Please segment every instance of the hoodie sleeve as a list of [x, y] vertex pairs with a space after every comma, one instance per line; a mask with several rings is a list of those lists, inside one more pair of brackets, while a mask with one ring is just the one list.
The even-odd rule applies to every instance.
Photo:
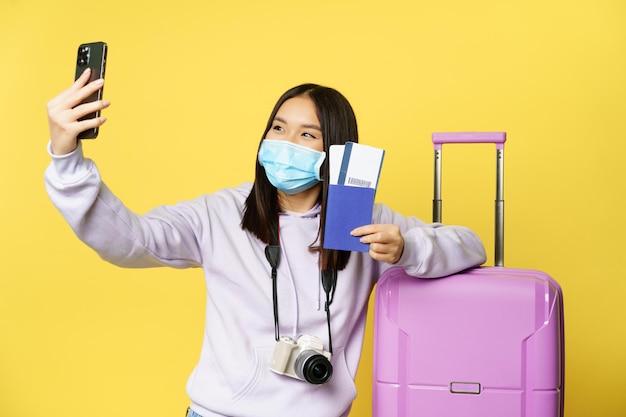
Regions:
[[70, 154], [59, 156], [53, 155], [48, 144], [48, 151], [53, 159], [44, 174], [46, 190], [52, 202], [79, 238], [98, 253], [104, 259], [121, 267], [143, 267], [170, 266], [180, 268], [200, 266], [201, 262], [201, 255], [192, 223], [195, 215], [193, 205], [187, 204], [157, 210], [158, 215], [137, 215], [127, 208], [109, 189], [102, 181], [98, 170], [93, 161], [83, 156], [82, 147], [80, 141], [77, 149]]
[[404, 251], [398, 262], [393, 265], [385, 264], [381, 266], [383, 271], [395, 266], [403, 267], [408, 275], [423, 278], [435, 278], [450, 275], [472, 267], [480, 265], [486, 261], [486, 255], [484, 247], [478, 236], [469, 228], [461, 226], [449, 226], [437, 223], [428, 224], [415, 217], [405, 217], [380, 204], [376, 204], [374, 209], [373, 223], [386, 224], [395, 224], [399, 226], [404, 240]]

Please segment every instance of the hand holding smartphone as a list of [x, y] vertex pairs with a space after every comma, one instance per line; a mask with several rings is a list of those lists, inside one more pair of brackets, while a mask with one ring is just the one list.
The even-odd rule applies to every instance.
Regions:
[[[105, 77], [106, 60], [108, 47], [106, 43], [102, 42], [89, 43], [81, 44], [78, 48], [76, 63], [75, 80], [81, 76], [87, 68], [91, 69], [89, 82]], [[98, 134], [98, 127], [82, 131], [78, 136], [78, 139], [95, 139]], [[101, 88], [82, 101], [80, 104], [101, 100], [103, 96], [103, 89]], [[79, 120], [91, 119], [100, 116], [100, 110], [82, 117]]]

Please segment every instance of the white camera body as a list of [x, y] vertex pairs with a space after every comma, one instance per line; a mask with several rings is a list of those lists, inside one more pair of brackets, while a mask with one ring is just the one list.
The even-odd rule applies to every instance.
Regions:
[[309, 335], [301, 335], [296, 342], [293, 338], [286, 336], [280, 337], [275, 348], [273, 355], [270, 362], [270, 370], [276, 373], [287, 376], [314, 384], [325, 384], [332, 376], [333, 369], [330, 360], [332, 356], [330, 352], [324, 351], [322, 342], [319, 338]]

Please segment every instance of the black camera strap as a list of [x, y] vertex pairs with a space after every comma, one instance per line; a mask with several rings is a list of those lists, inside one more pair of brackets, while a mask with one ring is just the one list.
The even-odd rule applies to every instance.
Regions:
[[[281, 252], [279, 238], [279, 220], [272, 226], [269, 245], [266, 246], [265, 251], [266, 258], [271, 267], [272, 290], [275, 337], [276, 341], [280, 339], [279, 328], [278, 297], [277, 286], [277, 269], [280, 263], [280, 258]], [[329, 352], [333, 354], [332, 345], [332, 338], [330, 320], [331, 322], [330, 306], [334, 298], [337, 279], [337, 269], [331, 270], [321, 270], [320, 275], [322, 284], [326, 297], [325, 308], [327, 319], [329, 343]]]
[[275, 338], [277, 342], [280, 336], [279, 331], [278, 299], [277, 290], [277, 269], [280, 262], [280, 249], [278, 231], [278, 225], [277, 223], [272, 226], [270, 240], [270, 244], [265, 249], [265, 255], [271, 267], [271, 275], [273, 291], [273, 307], [275, 331]]
[[333, 300], [336, 286], [337, 278], [337, 272], [336, 268], [331, 270], [321, 270], [321, 276], [322, 284], [326, 295], [325, 308], [326, 313], [327, 317], [328, 333], [329, 341], [329, 351], [332, 355], [333, 351], [332, 346], [331, 323], [331, 319], [330, 306]]

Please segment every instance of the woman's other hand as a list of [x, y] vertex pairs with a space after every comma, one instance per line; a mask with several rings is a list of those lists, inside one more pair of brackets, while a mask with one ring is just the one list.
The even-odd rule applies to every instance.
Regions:
[[398, 226], [393, 224], [372, 224], [359, 227], [351, 231], [351, 235], [356, 236], [361, 236], [360, 241], [370, 245], [369, 253], [372, 258], [376, 260], [392, 264], [396, 263], [400, 258], [403, 252], [404, 246], [404, 240]]

